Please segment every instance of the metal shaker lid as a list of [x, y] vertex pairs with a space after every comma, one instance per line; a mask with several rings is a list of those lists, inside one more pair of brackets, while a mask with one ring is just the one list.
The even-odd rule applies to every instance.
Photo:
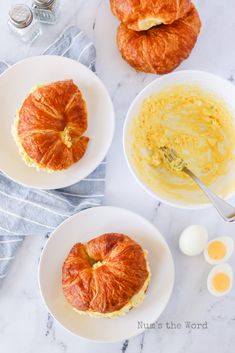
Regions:
[[28, 27], [31, 23], [33, 19], [33, 14], [31, 10], [27, 5], [23, 4], [17, 4], [13, 6], [12, 7], [9, 12], [9, 17], [10, 21], [15, 27], [19, 28], [23, 28]]
[[35, 4], [42, 8], [46, 8], [55, 2], [55, 0], [34, 0], [34, 4]]

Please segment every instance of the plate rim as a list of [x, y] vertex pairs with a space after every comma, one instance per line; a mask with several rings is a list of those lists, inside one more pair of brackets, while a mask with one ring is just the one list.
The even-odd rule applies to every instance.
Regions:
[[[0, 75], [0, 80], [16, 67], [26, 63], [31, 62], [35, 60], [53, 60], [73, 62], [74, 63], [82, 68], [82, 70], [89, 72], [96, 80], [102, 88], [106, 96], [108, 102], [110, 106], [110, 120], [111, 126], [110, 131], [107, 137], [107, 142], [106, 147], [103, 152], [101, 157], [95, 167], [91, 168], [89, 172], [84, 175], [82, 179], [78, 179], [75, 181], [64, 183], [59, 186], [57, 185], [53, 186], [45, 186], [47, 185], [39, 186], [33, 183], [29, 184], [19, 181], [16, 177], [9, 175], [0, 165], [0, 171], [11, 180], [25, 187], [34, 189], [51, 190], [60, 189], [68, 187], [73, 185], [83, 180], [89, 175], [103, 162], [107, 155], [113, 141], [115, 131], [116, 123], [114, 105], [108, 90], [103, 82], [96, 73], [91, 70], [85, 65], [80, 62], [73, 59], [62, 56], [56, 55], [37, 55], [35, 56], [31, 56], [18, 61], [9, 67], [4, 71]], [[38, 172], [41, 173], [40, 169]]]
[[132, 335], [121, 339], [99, 340], [82, 336], [79, 335], [69, 329], [62, 324], [51, 311], [43, 295], [43, 292], [41, 284], [41, 266], [46, 249], [48, 244], [52, 241], [51, 239], [56, 236], [58, 229], [78, 216], [82, 213], [87, 213], [96, 211], [96, 209], [109, 209], [126, 212], [135, 216], [146, 222], [157, 232], [160, 239], [164, 246], [167, 251], [169, 257], [172, 275], [172, 280], [170, 284], [170, 288], [168, 293], [167, 293], [165, 305], [161, 311], [160, 315], [154, 320], [156, 320], [161, 316], [169, 303], [170, 299], [172, 295], [175, 283], [175, 265], [172, 253], [169, 246], [167, 242], [162, 234], [155, 225], [143, 216], [133, 211], [126, 208], [106, 205], [105, 206], [97, 206], [88, 208], [77, 213], [69, 217], [65, 220], [52, 232], [44, 245], [39, 258], [37, 274], [37, 280], [39, 288], [40, 296], [43, 303], [48, 311], [60, 326], [68, 332], [73, 335], [88, 342], [101, 343], [115, 343], [120, 342], [124, 340], [130, 339], [139, 335], [147, 330], [144, 328], [138, 330], [138, 333]]

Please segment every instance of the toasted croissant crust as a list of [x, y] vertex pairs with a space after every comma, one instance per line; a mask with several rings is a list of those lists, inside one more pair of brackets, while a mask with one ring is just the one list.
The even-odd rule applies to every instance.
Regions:
[[185, 16], [188, 11], [190, 10], [191, 0], [110, 0], [110, 3], [113, 14], [124, 24], [130, 29], [137, 31], [146, 30], [150, 28], [155, 25], [164, 24], [169, 24], [180, 18]]
[[19, 111], [18, 116], [16, 130], [17, 140], [24, 155], [27, 156], [32, 164], [40, 168], [55, 171], [65, 169], [82, 158], [86, 150], [89, 138], [82, 135], [87, 128], [87, 113], [86, 106], [81, 93], [77, 86], [70, 80], [60, 81], [37, 88], [30, 93], [23, 103]]
[[147, 268], [147, 264], [143, 250], [140, 245], [124, 234], [110, 233], [99, 236], [85, 244], [79, 243], [75, 244], [71, 250], [63, 265], [62, 274], [62, 285], [65, 296], [69, 303], [76, 309], [83, 312], [110, 313], [117, 311], [124, 307], [136, 293], [140, 291], [149, 275]]
[[183, 18], [176, 21], [172, 24], [168, 25], [162, 25], [151, 28], [147, 31], [137, 32], [128, 29], [125, 25], [121, 24], [117, 33], [117, 44], [124, 60], [137, 70], [149, 73], [153, 73], [164, 74], [169, 72], [176, 68], [181, 62], [189, 56], [197, 40], [198, 35], [200, 31], [201, 25], [200, 19], [196, 8], [192, 5], [190, 12]]

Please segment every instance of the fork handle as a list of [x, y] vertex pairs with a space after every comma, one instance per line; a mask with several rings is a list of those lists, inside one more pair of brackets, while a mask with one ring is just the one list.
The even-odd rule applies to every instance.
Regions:
[[223, 218], [225, 221], [230, 222], [234, 222], [235, 220], [235, 208], [231, 205], [221, 198], [207, 187], [196, 175], [187, 168], [186, 167], [182, 169], [186, 174], [190, 176], [198, 185], [211, 202], [218, 212]]

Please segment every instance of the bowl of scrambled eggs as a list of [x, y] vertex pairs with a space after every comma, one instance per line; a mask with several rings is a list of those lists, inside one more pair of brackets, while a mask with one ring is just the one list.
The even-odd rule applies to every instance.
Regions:
[[235, 195], [235, 87], [228, 81], [209, 73], [200, 71], [178, 71], [157, 79], [151, 83], [136, 97], [127, 114], [124, 126], [123, 140], [125, 156], [130, 170], [140, 184], [146, 191], [159, 200], [174, 206], [185, 208], [202, 208], [210, 205], [207, 198], [190, 177], [180, 170], [176, 169], [167, 162], [160, 148], [164, 146], [174, 149], [181, 158], [186, 162], [188, 167], [208, 186], [215, 192], [225, 198]]

